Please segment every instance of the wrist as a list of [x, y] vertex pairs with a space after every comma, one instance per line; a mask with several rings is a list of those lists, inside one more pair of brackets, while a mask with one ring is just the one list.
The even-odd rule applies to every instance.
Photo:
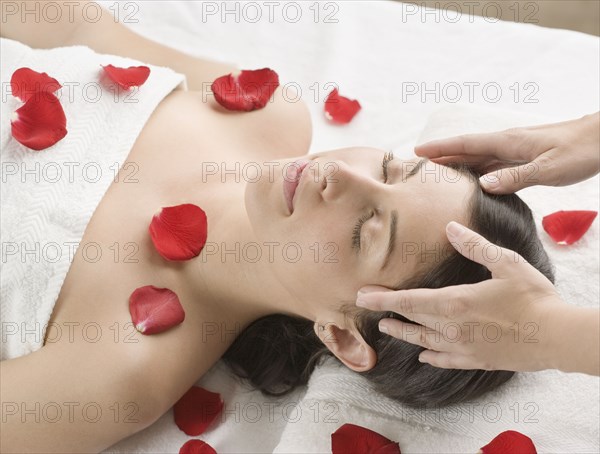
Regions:
[[571, 346], [571, 339], [565, 335], [567, 332], [567, 327], [572, 327], [575, 307], [564, 303], [557, 294], [556, 301], [541, 303], [539, 321], [538, 331], [539, 353], [539, 370], [550, 369], [555, 369], [564, 370], [568, 365], [568, 357]]
[[599, 313], [597, 308], [575, 306], [563, 303], [554, 307], [550, 307], [547, 325], [549, 332], [549, 339], [545, 351], [545, 360], [546, 368], [557, 369], [563, 372], [578, 372], [598, 375], [599, 351]]

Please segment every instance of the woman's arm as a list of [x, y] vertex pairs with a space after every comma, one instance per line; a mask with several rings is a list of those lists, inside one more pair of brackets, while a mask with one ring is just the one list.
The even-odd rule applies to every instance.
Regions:
[[0, 452], [100, 452], [120, 440], [147, 427], [155, 421], [164, 409], [164, 405], [159, 401], [160, 390], [156, 390], [156, 401], [153, 393], [148, 390], [150, 384], [147, 369], [134, 356], [126, 359], [122, 351], [104, 341], [99, 343], [48, 345], [31, 354], [10, 360], [0, 361], [0, 389], [2, 416], [0, 427]]
[[[19, 41], [33, 48], [49, 48], [73, 45], [85, 45], [97, 52], [132, 58], [154, 65], [166, 66], [186, 75], [189, 89], [199, 91], [208, 87], [216, 77], [238, 70], [235, 66], [196, 58], [138, 35], [124, 25], [115, 21], [112, 12], [102, 8], [102, 13], [99, 20], [95, 22], [87, 20], [82, 12], [88, 3], [95, 3], [88, 0], [78, 2], [42, 0], [23, 2], [1, 0], [2, 20], [0, 36]], [[53, 21], [44, 20], [45, 16], [49, 18], [51, 9]], [[47, 14], [41, 14], [45, 7], [49, 9]], [[96, 9], [88, 8], [89, 14]], [[54, 12], [61, 8], [60, 15]], [[54, 17], [61, 17], [55, 21]]]
[[566, 372], [578, 372], [599, 376], [600, 372], [600, 309], [596, 307], [583, 307], [572, 305], [566, 305], [562, 311], [552, 314], [557, 329], [564, 334], [560, 336], [556, 336], [555, 345], [548, 346], [553, 349], [553, 354], [549, 355], [553, 361], [547, 366]]

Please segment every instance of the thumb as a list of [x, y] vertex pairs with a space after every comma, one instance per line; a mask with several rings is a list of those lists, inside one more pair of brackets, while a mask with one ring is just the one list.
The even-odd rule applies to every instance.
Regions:
[[509, 194], [530, 186], [541, 183], [536, 175], [538, 167], [534, 161], [520, 166], [499, 169], [493, 172], [485, 174], [479, 178], [480, 185], [484, 191], [495, 194]]
[[390, 288], [378, 285], [370, 284], [360, 288], [357, 293], [362, 293], [379, 292], [390, 291], [394, 291], [394, 289], [390, 289]]

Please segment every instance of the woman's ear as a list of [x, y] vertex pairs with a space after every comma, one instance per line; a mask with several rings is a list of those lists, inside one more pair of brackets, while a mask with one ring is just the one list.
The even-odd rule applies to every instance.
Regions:
[[315, 322], [314, 326], [315, 332], [327, 348], [345, 365], [349, 368], [357, 372], [363, 372], [372, 369], [376, 363], [377, 359], [376, 353], [356, 329], [347, 329], [341, 328], [331, 322], [323, 324]]

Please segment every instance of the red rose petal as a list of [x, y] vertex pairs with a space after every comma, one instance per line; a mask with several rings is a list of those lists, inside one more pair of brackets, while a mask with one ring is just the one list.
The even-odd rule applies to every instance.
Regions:
[[256, 70], [243, 70], [240, 75], [234, 77], [232, 74], [225, 75], [216, 79], [212, 84], [211, 88], [215, 96], [216, 101], [226, 109], [236, 111], [251, 111], [263, 108], [267, 103], [279, 85], [279, 78], [276, 72], [268, 68]]
[[332, 454], [360, 453], [371, 454], [401, 454], [400, 448], [398, 443], [394, 442], [371, 430], [354, 424], [344, 424], [331, 435]]
[[65, 137], [67, 133], [66, 126], [66, 118], [62, 107], [58, 98], [54, 95], [50, 93], [46, 93], [42, 96], [33, 96], [29, 97], [25, 104], [15, 111], [14, 117], [11, 121], [11, 128], [12, 136], [20, 143], [34, 150], [42, 150], [53, 145]]
[[138, 288], [131, 294], [129, 301], [129, 308], [132, 320], [137, 330], [143, 334], [148, 335], [159, 333], [167, 330], [183, 322], [185, 317], [185, 313], [177, 295], [169, 289], [165, 288], [157, 288], [150, 285]]
[[221, 412], [224, 404], [221, 398], [220, 394], [211, 392], [197, 386], [193, 386], [174, 405], [174, 418], [175, 422], [180, 429], [188, 435], [192, 436], [196, 436], [205, 432], [210, 425], [214, 422]]
[[151, 238], [157, 251], [167, 260], [188, 260], [198, 256], [206, 243], [207, 235], [207, 220], [206, 213], [198, 206], [191, 204], [183, 204], [178, 206], [168, 207], [163, 207], [161, 211], [153, 217], [149, 227]]
[[55, 79], [51, 77], [46, 73], [40, 73], [26, 67], [23, 67], [16, 70], [11, 77], [11, 90], [13, 95], [24, 102], [37, 93], [48, 93], [52, 94], [62, 87], [60, 83]]
[[335, 123], [344, 124], [349, 123], [362, 107], [357, 100], [351, 100], [348, 98], [340, 96], [337, 89], [334, 89], [328, 96], [325, 101], [325, 117]]
[[587, 231], [596, 217], [598, 213], [597, 211], [589, 211], [581, 210], [579, 211], [559, 211], [544, 217], [542, 221], [542, 225], [544, 229], [550, 236], [553, 240], [559, 244], [565, 244], [569, 245], [579, 240]]
[[197, 439], [193, 439], [186, 442], [180, 449], [179, 454], [217, 454], [217, 452], [207, 443], [201, 440]]
[[509, 431], [511, 430], [500, 433], [489, 444], [479, 449], [484, 454], [537, 454], [535, 446], [530, 438], [516, 431]]
[[390, 442], [390, 443], [374, 450], [372, 454], [400, 454], [400, 448], [398, 443], [396, 442]]
[[150, 75], [150, 68], [146, 66], [142, 66], [123, 68], [113, 66], [109, 64], [110, 65], [102, 66], [104, 70], [111, 79], [123, 88], [127, 90], [134, 86], [139, 86], [143, 85]]

